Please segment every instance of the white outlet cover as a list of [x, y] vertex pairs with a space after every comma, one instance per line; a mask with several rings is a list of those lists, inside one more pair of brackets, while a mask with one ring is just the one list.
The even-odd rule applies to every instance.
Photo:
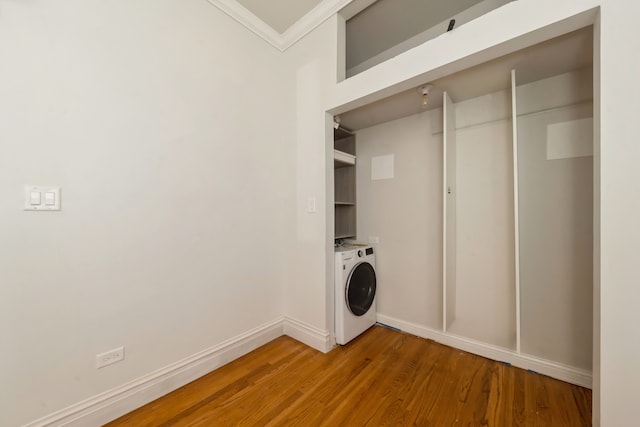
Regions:
[[124, 360], [125, 356], [125, 352], [124, 345], [115, 349], [96, 355], [96, 368], [99, 369], [118, 362]]
[[[24, 211], [57, 211], [61, 210], [61, 187], [44, 186], [30, 185], [24, 185]], [[40, 193], [40, 204], [32, 204], [32, 193]], [[49, 192], [49, 196], [53, 195], [53, 203], [45, 203], [45, 195]]]

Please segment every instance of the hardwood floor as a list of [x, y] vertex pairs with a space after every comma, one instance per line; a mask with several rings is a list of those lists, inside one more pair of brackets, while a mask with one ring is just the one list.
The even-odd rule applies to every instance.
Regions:
[[591, 426], [591, 391], [586, 389], [467, 353], [428, 340], [376, 326], [346, 346], [340, 347], [327, 354], [320, 353], [288, 337], [281, 337], [243, 357], [113, 422], [107, 426], [438, 426]]

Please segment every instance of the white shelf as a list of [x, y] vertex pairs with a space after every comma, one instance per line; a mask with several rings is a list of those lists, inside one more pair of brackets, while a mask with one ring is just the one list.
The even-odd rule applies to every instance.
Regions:
[[349, 233], [345, 234], [339, 234], [335, 235], [335, 239], [356, 238], [355, 237], [357, 236], [354, 234]]
[[335, 167], [348, 166], [355, 165], [356, 156], [334, 149], [334, 163]]

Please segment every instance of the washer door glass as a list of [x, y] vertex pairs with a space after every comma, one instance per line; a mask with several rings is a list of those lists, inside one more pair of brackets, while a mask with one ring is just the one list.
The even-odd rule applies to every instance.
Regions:
[[376, 278], [375, 271], [371, 264], [367, 262], [361, 262], [354, 267], [350, 274], [346, 288], [346, 302], [350, 312], [357, 316], [362, 316], [367, 312], [373, 303], [376, 290]]

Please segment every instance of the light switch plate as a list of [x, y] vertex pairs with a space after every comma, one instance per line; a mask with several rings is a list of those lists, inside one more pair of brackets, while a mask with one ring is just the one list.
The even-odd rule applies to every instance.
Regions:
[[30, 197], [29, 204], [32, 205], [41, 205], [42, 195], [42, 193], [38, 191], [31, 191], [30, 193]]
[[[24, 188], [24, 210], [29, 211], [57, 211], [61, 210], [61, 198], [60, 200], [61, 191], [60, 187], [25, 185]], [[32, 197], [32, 193], [39, 193], [41, 197]], [[45, 195], [50, 196], [45, 199]], [[52, 196], [54, 200], [50, 200]], [[37, 201], [40, 203], [33, 203]]]
[[45, 205], [51, 206], [56, 204], [57, 199], [56, 194], [57, 193], [51, 192], [45, 192], [44, 195], [44, 199]]
[[310, 213], [316, 213], [317, 211], [316, 202], [316, 198], [314, 197], [309, 197], [307, 202], [307, 212]]

